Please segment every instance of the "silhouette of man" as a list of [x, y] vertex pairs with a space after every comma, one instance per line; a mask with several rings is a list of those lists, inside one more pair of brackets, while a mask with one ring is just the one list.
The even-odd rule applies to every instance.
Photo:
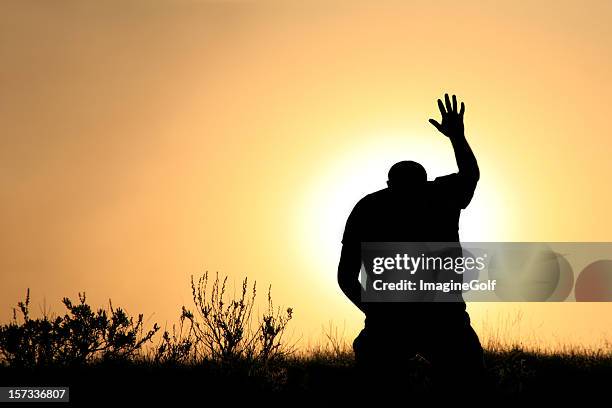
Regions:
[[427, 302], [364, 302], [362, 296], [364, 290], [358, 279], [361, 267], [361, 242], [459, 242], [458, 228], [460, 213], [470, 202], [479, 178], [479, 171], [476, 159], [465, 137], [463, 120], [465, 109], [463, 101], [458, 111], [456, 96], [446, 94], [444, 103], [439, 99], [438, 104], [442, 117], [441, 123], [430, 118], [429, 122], [451, 141], [459, 171], [428, 182], [425, 169], [414, 161], [404, 161], [394, 164], [388, 172], [388, 188], [367, 195], [357, 203], [348, 218], [343, 236], [341, 257], [338, 270], [338, 283], [343, 292], [366, 315], [365, 326], [353, 344], [357, 366], [369, 386], [381, 388], [390, 387], [409, 371], [413, 357], [418, 354], [431, 364], [435, 385], [445, 389], [461, 388], [480, 381], [484, 370], [482, 349], [478, 338], [471, 326], [463, 299], [459, 296], [458, 301], [441, 303]]

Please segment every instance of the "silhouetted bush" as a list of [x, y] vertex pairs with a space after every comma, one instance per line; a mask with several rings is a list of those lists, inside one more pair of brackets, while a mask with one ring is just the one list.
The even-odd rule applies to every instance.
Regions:
[[180, 319], [188, 319], [191, 323], [190, 334], [193, 334], [194, 351], [196, 359], [207, 359], [229, 363], [244, 360], [261, 363], [265, 363], [278, 358], [289, 352], [290, 348], [282, 342], [283, 333], [294, 312], [288, 307], [284, 312], [279, 308], [275, 310], [273, 305], [270, 286], [268, 293], [267, 310], [256, 324], [253, 320], [253, 309], [256, 297], [256, 283], [249, 287], [247, 277], [243, 280], [239, 294], [233, 298], [227, 293], [227, 277], [220, 279], [217, 273], [209, 288], [209, 277], [207, 272], [196, 281], [192, 276], [191, 283], [193, 300], [196, 308], [196, 314], [184, 308]]
[[49, 365], [63, 365], [84, 364], [97, 359], [106, 360], [122, 360], [133, 358], [140, 350], [145, 343], [149, 342], [159, 329], [156, 324], [148, 332], [143, 332], [143, 315], [141, 314], [135, 319], [131, 317], [121, 308], [114, 308], [109, 301], [109, 310], [99, 309], [95, 313], [86, 302], [86, 295], [79, 293], [79, 303], [75, 304], [68, 298], [63, 298], [63, 303], [69, 312], [62, 317], [51, 318], [45, 314], [42, 318], [32, 319], [29, 312], [30, 294], [28, 289], [25, 301], [17, 303], [24, 322], [18, 322], [16, 309], [14, 309], [13, 320], [8, 324], [0, 326], [0, 355], [6, 364], [16, 367], [29, 367]]
[[163, 332], [161, 340], [154, 351], [153, 358], [154, 362], [160, 364], [179, 364], [193, 362], [194, 358], [193, 353], [195, 349], [195, 339], [192, 326], [185, 334], [185, 324], [186, 318], [189, 313], [183, 306], [178, 327], [173, 325], [171, 333], [166, 330]]
[[283, 337], [287, 325], [292, 318], [293, 312], [293, 308], [287, 308], [284, 313], [280, 308], [274, 309], [271, 293], [271, 285], [268, 290], [267, 303], [267, 311], [263, 316], [259, 323], [258, 337], [259, 341], [258, 358], [263, 361], [270, 361], [284, 356], [292, 351], [292, 348], [283, 343]]
[[247, 279], [245, 278], [242, 284], [242, 290], [236, 299], [230, 299], [226, 292], [227, 277], [220, 280], [217, 274], [209, 289], [208, 272], [201, 277], [196, 282], [192, 276], [191, 282], [193, 299], [196, 309], [197, 316], [187, 310], [182, 314], [191, 321], [196, 340], [196, 350], [201, 357], [206, 357], [216, 360], [231, 361], [240, 358], [252, 358], [255, 349], [254, 340], [248, 326], [251, 322], [252, 311], [256, 294], [256, 284], [253, 285], [249, 295], [247, 297]]
[[[192, 276], [191, 285], [196, 315], [183, 305], [178, 325], [173, 325], [171, 330], [164, 330], [156, 344], [143, 353], [144, 346], [153, 342], [155, 334], [161, 329], [155, 323], [151, 330], [144, 330], [142, 313], [135, 318], [129, 316], [122, 308], [114, 308], [110, 300], [108, 310], [102, 309], [95, 311], [87, 304], [85, 294], [78, 293], [79, 302], [75, 304], [67, 297], [62, 300], [68, 312], [63, 316], [51, 317], [46, 314], [40, 318], [33, 319], [30, 315], [30, 293], [28, 289], [25, 301], [18, 303], [11, 322], [0, 326], [0, 363], [12, 367], [30, 367], [64, 365], [80, 365], [103, 361], [133, 361], [139, 356], [145, 361], [165, 365], [196, 364], [205, 362], [224, 363], [246, 363], [247, 367], [261, 366], [285, 356], [293, 349], [282, 341], [285, 329], [292, 317], [293, 309], [274, 308], [270, 287], [268, 291], [267, 308], [260, 318], [254, 317], [253, 312], [256, 296], [256, 283], [249, 287], [246, 277], [237, 296], [229, 296], [227, 289], [227, 276], [222, 279], [216, 274], [210, 285], [207, 272], [196, 281]], [[19, 309], [21, 320], [17, 317]]]

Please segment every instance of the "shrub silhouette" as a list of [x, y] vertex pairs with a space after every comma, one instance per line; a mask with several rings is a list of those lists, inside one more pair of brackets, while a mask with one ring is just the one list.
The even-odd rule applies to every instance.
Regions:
[[19, 323], [16, 308], [13, 314], [13, 321], [8, 324], [0, 326], [0, 355], [5, 362], [14, 367], [30, 367], [50, 365], [63, 365], [84, 364], [97, 359], [106, 360], [118, 360], [133, 358], [144, 344], [150, 341], [159, 328], [156, 324], [148, 332], [143, 332], [143, 314], [138, 315], [135, 320], [119, 307], [115, 309], [109, 300], [109, 310], [101, 309], [95, 312], [86, 302], [85, 293], [78, 293], [79, 301], [76, 305], [67, 297], [62, 300], [68, 311], [64, 316], [51, 318], [45, 314], [42, 318], [32, 319], [29, 311], [30, 293], [28, 288], [25, 301], [17, 303], [24, 323]]
[[260, 322], [258, 335], [260, 347], [258, 358], [264, 361], [268, 361], [282, 357], [292, 351], [292, 348], [288, 347], [282, 342], [284, 333], [287, 325], [292, 318], [293, 312], [293, 308], [287, 308], [284, 314], [281, 310], [281, 308], [275, 309], [273, 305], [271, 294], [271, 285], [268, 290], [267, 303], [267, 311], [263, 316]]
[[194, 358], [193, 353], [195, 346], [195, 340], [192, 326], [185, 334], [185, 321], [189, 313], [183, 305], [179, 326], [172, 325], [172, 334], [166, 330], [163, 332], [161, 340], [154, 351], [153, 357], [153, 361], [158, 364], [174, 365], [192, 362]]
[[268, 290], [267, 308], [260, 318], [254, 318], [253, 311], [256, 295], [256, 282], [250, 287], [246, 278], [242, 281], [241, 289], [238, 295], [230, 296], [227, 290], [227, 276], [221, 279], [217, 273], [209, 286], [209, 276], [207, 272], [196, 280], [192, 276], [191, 283], [195, 314], [183, 306], [178, 325], [173, 325], [171, 330], [164, 330], [156, 344], [143, 354], [146, 345], [152, 343], [160, 328], [156, 323], [150, 330], [144, 330], [143, 315], [132, 317], [121, 308], [114, 308], [110, 299], [108, 308], [95, 311], [86, 301], [85, 293], [78, 293], [78, 302], [74, 303], [68, 298], [62, 299], [67, 311], [63, 316], [51, 317], [46, 314], [36, 320], [30, 316], [30, 292], [28, 288], [25, 300], [19, 302], [14, 310], [12, 322], [0, 326], [0, 363], [13, 367], [34, 367], [60, 365], [82, 365], [102, 361], [132, 361], [142, 356], [148, 362], [167, 365], [192, 364], [209, 362], [222, 363], [247, 363], [247, 367], [260, 366], [288, 355], [294, 349], [283, 342], [283, 335], [293, 313], [292, 309], [274, 308], [270, 286]]
[[254, 338], [251, 334], [248, 326], [251, 321], [252, 311], [256, 294], [256, 284], [253, 284], [249, 297], [247, 294], [248, 283], [247, 278], [243, 279], [241, 294], [235, 299], [228, 299], [226, 292], [227, 277], [220, 280], [217, 273], [209, 291], [208, 271], [203, 276], [195, 280], [191, 277], [191, 283], [193, 299], [196, 308], [197, 316], [186, 310], [182, 313], [192, 324], [196, 341], [196, 352], [202, 357], [208, 357], [214, 360], [231, 361], [242, 357], [249, 358], [254, 355]]
[[[241, 289], [238, 295], [230, 296], [227, 289], [227, 276], [221, 279], [217, 273], [210, 283], [207, 272], [198, 279], [191, 278], [191, 286], [196, 313], [191, 312], [183, 305], [178, 325], [173, 325], [171, 330], [164, 330], [156, 345], [145, 354], [149, 361], [159, 364], [190, 364], [211, 361], [223, 363], [242, 361], [252, 365], [271, 362], [287, 355], [294, 350], [283, 342], [284, 332], [293, 315], [293, 309], [273, 308], [271, 285], [268, 289], [267, 308], [260, 318], [254, 318], [253, 311], [256, 295], [256, 282], [249, 286], [247, 278], [242, 281]], [[64, 316], [50, 317], [46, 313], [40, 318], [34, 319], [30, 317], [30, 290], [28, 289], [25, 300], [16, 305], [11, 322], [0, 326], [0, 362], [11, 367], [33, 367], [59, 365], [81, 365], [99, 361], [133, 360], [140, 356], [146, 344], [153, 342], [155, 336], [160, 329], [156, 322], [150, 330], [144, 330], [143, 314], [131, 318], [122, 308], [114, 308], [110, 299], [108, 309], [93, 310], [86, 300], [85, 293], [78, 293], [78, 302], [74, 303], [67, 297], [62, 301], [67, 310]], [[21, 319], [17, 319], [17, 309], [21, 315]]]
[[291, 349], [282, 343], [282, 338], [288, 323], [292, 319], [293, 310], [289, 308], [282, 312], [280, 308], [274, 309], [271, 294], [271, 287], [269, 287], [268, 294], [267, 310], [255, 326], [253, 319], [253, 309], [256, 297], [256, 282], [249, 286], [247, 277], [243, 280], [239, 294], [232, 299], [227, 292], [227, 277], [220, 279], [217, 273], [209, 288], [209, 277], [207, 272], [195, 281], [192, 276], [191, 283], [193, 300], [196, 308], [196, 314], [184, 308], [181, 317], [190, 321], [196, 359], [209, 359], [225, 363], [235, 362], [241, 360], [264, 363], [288, 353]]

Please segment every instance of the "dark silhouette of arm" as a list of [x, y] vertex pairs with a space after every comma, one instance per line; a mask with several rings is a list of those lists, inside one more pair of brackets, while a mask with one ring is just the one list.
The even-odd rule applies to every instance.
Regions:
[[428, 120], [436, 129], [449, 138], [452, 144], [459, 172], [458, 175], [466, 192], [472, 194], [480, 177], [479, 169], [476, 158], [465, 136], [463, 119], [465, 110], [465, 106], [462, 101], [458, 112], [457, 107], [457, 100], [455, 95], [452, 96], [452, 105], [448, 94], [445, 94], [445, 103], [438, 99], [438, 106], [442, 116], [441, 124], [432, 118]]
[[467, 182], [473, 183], [475, 185], [480, 177], [479, 168], [474, 154], [466, 139], [464, 133], [450, 138], [453, 148], [459, 171], [459, 176]]
[[362, 312], [366, 313], [367, 305], [362, 302], [362, 297], [363, 289], [358, 279], [361, 266], [361, 250], [360, 243], [356, 242], [348, 242], [343, 244], [338, 269], [338, 284], [343, 292]]
[[363, 220], [367, 212], [361, 199], [353, 209], [347, 220], [342, 240], [342, 248], [337, 277], [338, 283], [342, 291], [354, 305], [358, 307], [362, 312], [366, 313], [367, 304], [362, 301], [363, 289], [358, 279], [361, 267], [361, 240], [362, 236]]

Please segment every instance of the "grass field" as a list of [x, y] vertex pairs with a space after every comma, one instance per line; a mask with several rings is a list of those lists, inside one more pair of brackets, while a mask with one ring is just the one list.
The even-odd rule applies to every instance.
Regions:
[[[82, 294], [77, 303], [64, 298], [67, 311], [64, 315], [32, 317], [29, 311], [29, 292], [24, 301], [18, 303], [13, 321], [0, 326], [0, 386], [70, 386], [70, 400], [77, 405], [86, 406], [96, 403], [141, 405], [150, 403], [189, 401], [198, 406], [223, 405], [300, 405], [306, 402], [321, 406], [377, 403], [381, 391], [364, 384], [357, 372], [349, 339], [343, 338], [330, 324], [319, 345], [296, 349], [282, 336], [292, 317], [293, 310], [273, 306], [270, 290], [267, 297], [268, 309], [260, 316], [254, 316], [253, 307], [256, 291], [245, 280], [237, 296], [228, 297], [224, 279], [204, 277], [192, 281], [194, 303], [193, 311], [183, 306], [179, 324], [168, 331], [160, 332], [159, 327], [144, 328], [141, 315], [134, 317], [117, 307], [93, 310]], [[531, 341], [529, 347], [519, 341], [512, 343], [505, 341], [510, 327], [481, 334], [487, 370], [486, 381], [472, 384], [459, 395], [448, 395], [432, 386], [430, 364], [417, 356], [409, 370], [399, 377], [399, 389], [388, 390], [400, 401], [435, 400], [441, 396], [469, 403], [493, 404], [541, 401], [546, 404], [559, 401], [607, 401], [612, 383], [612, 348], [607, 343], [597, 350], [572, 347], [551, 349], [541, 348]]]
[[[54, 385], [70, 387], [71, 401], [85, 405], [94, 402], [142, 403], [148, 401], [222, 401], [228, 406], [257, 401], [273, 405], [311, 401], [321, 406], [341, 401], [358, 401], [370, 396], [375, 399], [375, 390], [365, 390], [359, 387], [352, 354], [348, 352], [320, 351], [281, 359], [269, 364], [261, 365], [245, 361], [237, 361], [232, 364], [223, 364], [213, 361], [204, 361], [197, 364], [162, 364], [144, 360], [113, 362], [100, 362], [74, 367], [53, 367], [21, 368], [1, 367], [0, 372], [0, 384], [5, 385]], [[553, 401], [575, 399], [585, 401], [603, 397], [604, 402], [609, 397], [612, 374], [612, 356], [599, 354], [540, 354], [518, 350], [486, 351], [489, 393], [487, 397], [495, 401], [527, 401], [540, 400]], [[429, 382], [427, 365], [424, 361], [406, 380], [406, 387], [400, 391], [402, 396], [409, 399], [414, 395], [424, 398], [436, 395]], [[483, 395], [485, 384], [474, 384], [472, 389], [465, 391], [464, 400], [476, 400]]]

